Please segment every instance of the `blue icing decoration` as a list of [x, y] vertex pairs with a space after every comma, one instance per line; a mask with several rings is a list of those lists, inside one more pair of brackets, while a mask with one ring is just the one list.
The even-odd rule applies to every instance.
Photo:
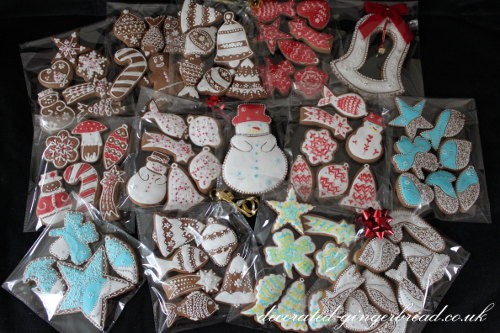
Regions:
[[85, 289], [83, 293], [82, 304], [82, 312], [87, 313], [91, 313], [96, 306], [98, 301], [98, 297], [97, 297], [100, 293], [101, 289], [107, 280], [103, 278], [101, 278], [93, 282], [91, 282]]
[[406, 171], [410, 169], [414, 162], [416, 154], [420, 152], [426, 153], [430, 150], [431, 146], [428, 140], [421, 137], [415, 138], [414, 143], [406, 136], [402, 136], [400, 140], [396, 144], [397, 148], [400, 153], [393, 156], [393, 160], [396, 165], [398, 170], [402, 171]]
[[27, 266], [24, 272], [23, 277], [24, 282], [30, 281], [34, 281], [40, 290], [45, 293], [50, 293], [52, 289], [57, 282], [60, 278], [55, 269], [51, 266], [57, 261], [53, 258], [49, 257], [41, 257], [30, 262]]
[[435, 125], [433, 129], [427, 131], [423, 131], [420, 135], [425, 138], [431, 141], [432, 147], [437, 150], [444, 135], [452, 114], [451, 110], [448, 109], [441, 112]]
[[401, 175], [398, 179], [398, 183], [400, 190], [400, 192], [403, 197], [402, 199], [410, 206], [419, 206], [421, 203], [421, 195], [416, 185], [411, 178], [404, 175]]
[[443, 167], [451, 169], [457, 169], [457, 162], [456, 164], [458, 150], [457, 143], [455, 140], [451, 140], [444, 142], [440, 149], [440, 162]]
[[76, 212], [69, 212], [65, 215], [64, 228], [54, 229], [49, 232], [49, 236], [54, 237], [60, 237], [65, 240], [69, 248], [71, 261], [78, 266], [89, 259], [91, 255], [91, 251], [88, 245], [90, 243], [96, 242], [98, 240], [99, 236], [93, 223], [91, 222], [84, 223], [84, 217], [82, 213]]
[[429, 175], [425, 181], [426, 184], [430, 185], [437, 186], [447, 195], [453, 198], [457, 198], [457, 195], [453, 187], [452, 182], [456, 179], [454, 175], [447, 171], [440, 170], [433, 173]]
[[425, 105], [425, 100], [420, 101], [416, 105], [412, 106], [409, 105], [399, 98], [396, 98], [396, 102], [398, 106], [400, 112], [400, 116], [396, 117], [396, 118], [389, 122], [389, 125], [394, 126], [405, 127], [413, 121], [421, 116], [423, 109]]
[[108, 258], [110, 262], [113, 267], [133, 267], [135, 262], [131, 254], [129, 249], [125, 246], [118, 240], [114, 238], [110, 237], [106, 237], [105, 244], [106, 251]]
[[457, 181], [456, 186], [456, 188], [457, 192], [462, 193], [464, 192], [471, 186], [479, 183], [478, 175], [473, 167], [469, 167], [460, 174]]

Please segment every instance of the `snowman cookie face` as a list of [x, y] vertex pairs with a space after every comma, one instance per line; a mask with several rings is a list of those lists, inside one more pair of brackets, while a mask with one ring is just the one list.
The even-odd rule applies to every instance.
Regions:
[[257, 136], [266, 134], [270, 132], [270, 128], [268, 124], [263, 122], [255, 121], [247, 121], [249, 122], [242, 123], [237, 125], [235, 129], [236, 129], [236, 134], [241, 135]]

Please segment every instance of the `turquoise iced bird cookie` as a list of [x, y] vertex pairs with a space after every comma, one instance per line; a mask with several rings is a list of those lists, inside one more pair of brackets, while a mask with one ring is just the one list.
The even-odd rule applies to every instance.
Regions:
[[392, 156], [392, 163], [395, 169], [399, 173], [406, 172], [411, 169], [419, 179], [424, 179], [425, 177], [422, 170], [432, 171], [436, 171], [438, 167], [437, 159], [435, 155], [429, 152], [431, 149], [431, 145], [429, 141], [421, 137], [416, 137], [413, 142], [407, 136], [402, 136], [399, 141], [396, 142], [395, 147], [397, 154]]
[[118, 296], [130, 290], [135, 285], [125, 280], [114, 277], [108, 275], [107, 260], [102, 246], [94, 254], [83, 268], [62, 262], [57, 263], [58, 268], [67, 286], [67, 290], [57, 308], [56, 314], [69, 314], [81, 312], [94, 326], [100, 330], [104, 330], [107, 311], [107, 303], [108, 299]]
[[23, 282], [26, 283], [30, 281], [34, 282], [39, 290], [43, 293], [54, 294], [64, 291], [65, 287], [64, 283], [60, 275], [54, 267], [57, 260], [51, 257], [41, 257], [36, 259], [29, 262], [24, 271], [23, 276]]
[[435, 194], [436, 204], [439, 210], [443, 213], [448, 215], [456, 213], [458, 211], [459, 205], [457, 193], [456, 193], [452, 183], [457, 179], [451, 172], [440, 170], [430, 174], [426, 179], [425, 183], [433, 187]]
[[444, 141], [439, 150], [439, 162], [442, 168], [448, 169], [454, 171], [461, 170], [466, 167], [469, 162], [472, 146], [472, 142], [465, 140], [449, 139]]
[[107, 257], [111, 266], [116, 273], [121, 277], [132, 283], [137, 284], [139, 275], [136, 259], [132, 249], [129, 246], [119, 239], [113, 236], [105, 236], [105, 248]]
[[462, 171], [458, 177], [455, 188], [459, 199], [460, 209], [461, 212], [467, 212], [474, 204], [477, 200], [480, 193], [480, 189], [479, 178], [475, 169], [473, 166], [469, 166], [469, 167]]
[[428, 129], [432, 128], [432, 124], [428, 121], [422, 116], [422, 112], [426, 103], [425, 99], [412, 106], [403, 101], [400, 97], [395, 98], [396, 105], [400, 115], [395, 118], [391, 121], [389, 123], [390, 126], [399, 127], [403, 127], [406, 133], [411, 140], [416, 136], [418, 129]]
[[430, 141], [432, 146], [436, 150], [438, 150], [442, 139], [452, 137], [456, 135], [463, 129], [465, 122], [465, 118], [464, 114], [458, 111], [450, 109], [446, 109], [440, 113], [436, 121], [435, 125], [433, 129], [427, 131], [423, 131], [420, 135]]
[[417, 177], [410, 173], [402, 173], [398, 178], [396, 182], [396, 190], [399, 199], [402, 205], [408, 208], [416, 208], [427, 205], [432, 202], [434, 198], [434, 194], [431, 188], [427, 185], [422, 183]]
[[85, 218], [82, 213], [72, 211], [65, 214], [64, 225], [62, 228], [53, 229], [49, 232], [49, 236], [54, 237], [59, 237], [59, 239], [52, 243], [48, 251], [59, 260], [65, 260], [69, 258], [75, 265], [80, 265], [89, 259], [92, 253], [89, 244], [99, 241], [99, 235], [95, 228], [95, 226], [91, 221], [85, 222]]

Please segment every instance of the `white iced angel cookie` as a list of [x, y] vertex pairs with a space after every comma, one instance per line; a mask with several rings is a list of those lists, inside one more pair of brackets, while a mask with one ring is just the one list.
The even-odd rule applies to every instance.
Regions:
[[345, 328], [351, 331], [358, 332], [366, 332], [370, 331], [378, 326], [380, 322], [380, 317], [381, 313], [372, 305], [370, 303], [364, 291], [360, 289], [358, 289], [351, 294], [347, 299], [344, 306], [345, 308], [346, 319], [343, 323]]
[[205, 224], [197, 220], [188, 218], [169, 218], [159, 213], [154, 213], [153, 218], [153, 233], [152, 237], [161, 253], [165, 258], [175, 250], [181, 246], [193, 240], [197, 236], [199, 236], [205, 227]]
[[318, 199], [324, 199], [335, 198], [343, 194], [347, 191], [349, 183], [349, 166], [348, 162], [343, 164], [330, 164], [323, 166], [318, 170], [316, 183], [318, 188], [317, 195]]
[[418, 244], [410, 242], [401, 242], [401, 248], [402, 254], [408, 265], [417, 278], [418, 281], [421, 288], [425, 290], [441, 279], [445, 273], [450, 260], [448, 255], [435, 253]]
[[252, 316], [254, 320], [263, 325], [265, 322], [264, 317], [266, 309], [280, 298], [286, 286], [286, 277], [283, 275], [273, 274], [269, 274], [258, 280], [255, 289], [256, 293], [255, 298], [255, 303], [244, 308], [240, 313], [246, 316]]
[[215, 264], [220, 267], [226, 267], [231, 258], [231, 255], [238, 245], [238, 239], [236, 233], [229, 227], [220, 223], [215, 218], [209, 218], [206, 226], [202, 233], [201, 246], [210, 257]]
[[189, 138], [193, 144], [200, 147], [209, 146], [215, 148], [221, 145], [222, 140], [219, 126], [218, 122], [214, 118], [207, 116], [190, 116], [186, 119], [189, 125]]
[[382, 134], [384, 127], [383, 119], [380, 115], [373, 113], [369, 113], [367, 117], [364, 118], [362, 126], [357, 129], [354, 133], [349, 136], [346, 142], [346, 150], [349, 156], [356, 161], [362, 163], [372, 163], [378, 161], [382, 156], [384, 151], [382, 143], [383, 139]]
[[398, 301], [403, 311], [411, 315], [420, 314], [424, 309], [424, 304], [425, 298], [424, 294], [421, 289], [412, 282], [407, 278], [408, 274], [407, 269], [407, 263], [404, 261], [399, 264], [398, 269], [392, 269], [386, 272], [386, 276], [395, 281], [398, 285], [397, 292]]
[[266, 105], [260, 104], [240, 104], [238, 107], [238, 112], [237, 116], [233, 118], [232, 123], [235, 127], [236, 132], [231, 141], [231, 147], [226, 156], [223, 164], [222, 173], [224, 181], [231, 189], [243, 194], [260, 194], [268, 192], [272, 190], [282, 183], [286, 176], [288, 167], [286, 157], [282, 150], [278, 147], [276, 138], [270, 132], [270, 126], [271, 118], [265, 114]]
[[392, 264], [401, 251], [398, 246], [385, 239], [376, 238], [372, 238], [365, 243], [361, 249], [354, 254], [354, 261], [360, 265], [366, 267], [374, 272], [383, 272], [390, 268]]
[[325, 129], [315, 130], [311, 129], [306, 131], [303, 142], [302, 143], [300, 149], [302, 153], [307, 159], [309, 163], [313, 166], [315, 166], [333, 161], [334, 155], [338, 148], [338, 144], [331, 136], [329, 132]]
[[348, 195], [340, 201], [340, 205], [350, 207], [358, 212], [364, 209], [371, 207], [375, 209], [380, 209], [380, 204], [377, 199], [377, 189], [375, 179], [369, 165], [365, 164], [358, 172], [353, 179]]
[[253, 280], [251, 276], [250, 268], [240, 254], [237, 254], [230, 262], [225, 272], [223, 283], [218, 294], [215, 296], [215, 300], [220, 302], [238, 307], [241, 305], [245, 305], [255, 301], [255, 297]]
[[181, 166], [175, 163], [173, 163], [170, 167], [167, 186], [167, 200], [163, 210], [166, 211], [175, 211], [173, 210], [185, 211], [206, 199], [199, 193], [187, 174]]
[[441, 252], [445, 249], [446, 244], [442, 236], [430, 225], [419, 216], [410, 211], [404, 210], [394, 210], [389, 213], [392, 219], [389, 223], [392, 228], [394, 234], [387, 237], [393, 242], [398, 243], [402, 241], [403, 237], [403, 228], [408, 232], [410, 236], [422, 245], [434, 252]]
[[147, 158], [146, 166], [142, 167], [135, 175], [131, 177], [127, 183], [127, 192], [131, 201], [140, 206], [145, 207], [158, 205], [163, 202], [167, 193], [167, 179], [166, 175], [168, 168], [169, 157], [159, 152], [152, 152], [154, 153]]
[[308, 327], [306, 322], [302, 320], [294, 320], [289, 318], [301, 318], [305, 316], [306, 312], [306, 305], [305, 284], [303, 279], [299, 279], [291, 284], [273, 312], [276, 317], [275, 324], [285, 331], [304, 332], [308, 332]]
[[168, 299], [171, 300], [198, 290], [202, 290], [208, 293], [212, 293], [218, 290], [218, 287], [222, 279], [213, 272], [213, 270], [201, 270], [194, 274], [180, 274], [167, 279], [162, 283], [162, 287], [166, 294]]
[[379, 275], [371, 272], [370, 270], [365, 270], [362, 275], [365, 279], [364, 288], [368, 297], [373, 305], [374, 305], [381, 311], [388, 314], [398, 315], [400, 311], [398, 305], [397, 298], [391, 285], [386, 279]]
[[147, 111], [142, 117], [142, 119], [150, 120], [154, 121], [160, 130], [165, 134], [174, 138], [179, 139], [187, 139], [187, 126], [183, 118], [177, 114], [169, 113], [160, 113], [157, 105], [155, 101], [151, 100], [152, 101], [148, 104]]
[[205, 147], [194, 157], [193, 157], [189, 163], [188, 169], [189, 173], [195, 182], [199, 191], [203, 193], [209, 192], [215, 184], [217, 180], [221, 173], [222, 167], [220, 162], [216, 156], [211, 152], [209, 147]]

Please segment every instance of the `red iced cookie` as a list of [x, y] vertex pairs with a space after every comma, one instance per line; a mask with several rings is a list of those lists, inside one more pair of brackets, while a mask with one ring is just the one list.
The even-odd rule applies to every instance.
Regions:
[[295, 64], [302, 65], [315, 65], [319, 63], [319, 60], [316, 56], [315, 52], [308, 46], [304, 43], [292, 40], [278, 40], [278, 45], [285, 58], [289, 60]]
[[264, 88], [269, 95], [272, 95], [276, 89], [277, 89], [280, 94], [284, 96], [288, 95], [293, 83], [290, 77], [295, 71], [295, 69], [291, 62], [287, 60], [285, 60], [277, 64], [273, 64], [270, 59], [266, 59], [266, 66], [259, 66], [259, 71]]
[[260, 42], [266, 42], [270, 53], [274, 55], [276, 49], [276, 45], [278, 40], [287, 39], [292, 39], [290, 35], [279, 30], [280, 22], [279, 18], [269, 25], [261, 24], [263, 23], [256, 22], [260, 32], [259, 36], [255, 39]]
[[314, 66], [308, 66], [300, 71], [298, 71], [294, 74], [295, 87], [296, 91], [302, 94], [306, 98], [312, 99], [316, 98], [321, 94], [323, 87], [326, 83], [328, 79], [328, 74], [320, 69]]
[[320, 30], [324, 29], [327, 25], [330, 19], [330, 10], [329, 5], [326, 1], [322, 0], [306, 0], [301, 2], [297, 6], [297, 13], [298, 15], [307, 19], [310, 26], [316, 29]]
[[333, 45], [333, 36], [329, 34], [319, 32], [315, 30], [308, 26], [305, 20], [301, 18], [296, 18], [288, 23], [291, 35], [296, 39], [304, 42], [314, 50], [321, 53], [330, 53]]
[[292, 17], [296, 16], [294, 8], [295, 4], [294, 0], [290, 0], [286, 2], [279, 2], [275, 0], [267, 0], [263, 1], [252, 9], [252, 15], [259, 21], [264, 23], [268, 23], [273, 21], [281, 15], [289, 17]]

